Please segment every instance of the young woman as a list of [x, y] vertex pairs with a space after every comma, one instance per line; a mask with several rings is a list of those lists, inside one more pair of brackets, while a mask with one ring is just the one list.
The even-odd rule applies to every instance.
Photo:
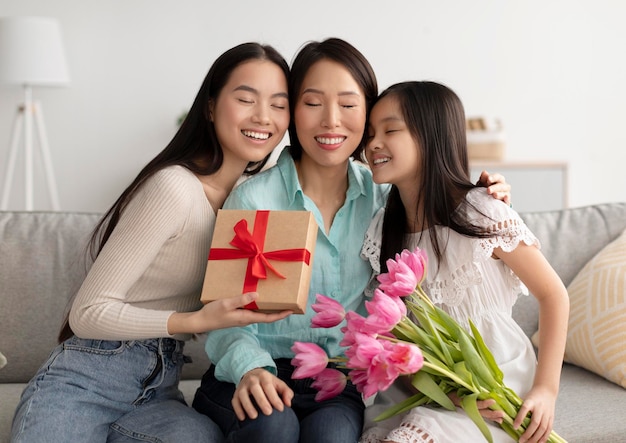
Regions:
[[248, 294], [203, 305], [199, 301], [216, 214], [242, 173], [257, 173], [286, 132], [289, 120], [288, 87], [288, 65], [280, 54], [271, 47], [247, 42], [228, 50], [217, 59], [209, 71], [182, 126], [167, 147], [146, 166], [105, 215], [95, 230], [90, 243], [95, 260], [73, 303], [58, 346], [24, 391], [13, 422], [11, 442], [125, 441], [220, 442], [224, 438], [218, 427], [207, 418], [186, 405], [178, 386], [182, 366], [184, 341], [194, 334], [225, 327], [282, 319], [290, 313], [266, 314], [240, 309], [258, 295]]
[[[364, 144], [366, 118], [372, 102], [377, 97], [377, 82], [370, 64], [360, 52], [343, 40], [332, 38], [321, 42], [309, 42], [298, 53], [293, 63], [289, 83], [290, 106], [292, 117], [289, 129], [291, 145], [282, 152], [275, 167], [248, 180], [236, 188], [225, 203], [224, 208], [312, 211], [319, 226], [310, 289], [309, 304], [320, 293], [336, 298], [348, 309], [363, 312], [363, 292], [372, 274], [370, 264], [358, 258], [365, 233], [372, 218], [386, 199], [387, 187], [374, 185], [368, 168], [351, 160], [360, 157]], [[354, 386], [349, 384], [342, 395], [320, 404], [313, 399], [317, 391], [310, 388], [311, 380], [292, 380], [291, 348], [295, 340], [317, 342], [331, 355], [342, 355], [340, 329], [310, 329], [312, 311], [309, 307], [304, 315], [293, 316], [271, 325], [258, 325], [209, 333], [205, 348], [213, 365], [205, 375], [193, 403], [194, 408], [210, 416], [233, 442], [356, 442], [361, 432], [364, 404]], [[508, 185], [502, 184], [493, 188], [508, 198]]]
[[[392, 184], [386, 208], [377, 213], [368, 232], [363, 253], [377, 272], [386, 272], [385, 262], [404, 248], [425, 250], [429, 259], [424, 287], [433, 300], [463, 325], [469, 328], [469, 318], [476, 325], [504, 373], [504, 381], [525, 400], [515, 422], [515, 428], [529, 412], [532, 419], [520, 442], [545, 442], [552, 428], [568, 321], [568, 297], [564, 285], [539, 250], [539, 242], [515, 211], [505, 204], [489, 197], [469, 181], [464, 112], [459, 98], [448, 87], [432, 82], [406, 82], [392, 86], [382, 93], [372, 110], [369, 123], [366, 154], [375, 182]], [[482, 434], [462, 410], [452, 411], [426, 407], [417, 407], [405, 415], [379, 423], [368, 422], [361, 442], [436, 442], [483, 441]], [[531, 342], [512, 318], [512, 308], [520, 292], [530, 290], [539, 301], [541, 346], [537, 362]], [[411, 393], [402, 393], [397, 385], [389, 391], [378, 394], [375, 405], [366, 412], [366, 418], [374, 418], [392, 403], [405, 399]], [[514, 441], [495, 424], [491, 430], [496, 442]]]

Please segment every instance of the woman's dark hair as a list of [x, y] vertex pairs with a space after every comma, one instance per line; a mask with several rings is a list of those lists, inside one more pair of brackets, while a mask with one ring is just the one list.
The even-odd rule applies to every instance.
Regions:
[[[209, 103], [214, 103], [235, 69], [243, 63], [254, 60], [267, 60], [279, 66], [288, 80], [289, 68], [287, 62], [272, 46], [250, 42], [238, 45], [228, 50], [218, 57], [209, 70], [200, 88], [190, 109], [177, 132], [167, 146], [142, 169], [133, 181], [123, 192], [95, 227], [89, 242], [89, 253], [94, 261], [115, 228], [125, 207], [145, 182], [158, 171], [171, 165], [181, 165], [193, 172], [202, 175], [210, 175], [219, 170], [223, 162], [223, 151], [216, 134], [214, 126], [209, 117]], [[268, 160], [269, 154], [262, 161], [250, 163], [244, 172], [249, 175], [259, 172]], [[58, 338], [63, 341], [73, 335], [67, 317]]]
[[[369, 62], [360, 51], [344, 40], [337, 38], [329, 38], [323, 41], [308, 42], [298, 53], [292, 64], [289, 82], [290, 125], [289, 126], [290, 148], [289, 152], [296, 161], [302, 157], [302, 147], [297, 136], [294, 114], [301, 90], [302, 84], [310, 68], [317, 62], [321, 60], [329, 60], [339, 63], [349, 71], [364, 93], [368, 116], [372, 105], [378, 94], [378, 88], [376, 76]], [[365, 145], [366, 133], [356, 149], [352, 154], [352, 157], [359, 159]]]
[[[420, 82], [412, 81], [395, 84], [386, 89], [378, 98], [376, 103], [385, 97], [392, 97], [396, 100], [403, 114], [403, 118], [421, 153], [421, 169], [418, 198], [422, 212], [414, 214], [415, 220], [422, 220], [428, 230], [437, 261], [441, 261], [443, 248], [433, 228], [437, 225], [448, 227], [461, 234], [482, 237], [487, 236], [481, 229], [470, 222], [455, 215], [457, 207], [464, 202], [464, 197], [468, 191], [477, 186], [470, 182], [467, 150], [465, 113], [461, 100], [451, 89], [439, 83], [424, 81]], [[404, 239], [408, 229], [406, 225], [407, 215], [396, 186], [392, 186], [387, 202], [384, 219], [380, 261], [381, 267], [386, 273], [386, 260], [405, 248]], [[403, 226], [396, 226], [400, 220]]]

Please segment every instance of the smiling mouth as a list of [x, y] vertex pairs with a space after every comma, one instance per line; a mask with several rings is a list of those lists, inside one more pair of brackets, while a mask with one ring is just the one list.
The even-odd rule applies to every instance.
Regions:
[[390, 160], [390, 158], [386, 157], [384, 158], [380, 158], [373, 160], [373, 164], [376, 165], [389, 162]]
[[242, 130], [241, 132], [244, 136], [257, 140], [265, 140], [269, 139], [272, 135], [271, 133], [265, 132], [259, 132], [247, 130]]
[[315, 137], [315, 139], [318, 143], [326, 145], [332, 145], [339, 144], [346, 140], [346, 137]]

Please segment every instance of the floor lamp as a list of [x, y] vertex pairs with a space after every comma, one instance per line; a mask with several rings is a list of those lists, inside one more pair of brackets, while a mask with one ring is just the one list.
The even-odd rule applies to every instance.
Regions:
[[40, 17], [0, 17], [0, 83], [18, 84], [23, 87], [24, 101], [18, 106], [12, 132], [5, 172], [0, 210], [7, 210], [20, 142], [23, 136], [25, 210], [30, 211], [34, 209], [33, 168], [34, 151], [33, 130], [36, 130], [38, 145], [44, 169], [50, 202], [53, 210], [60, 210], [59, 199], [44, 122], [41, 105], [32, 99], [32, 86], [65, 86], [69, 84], [69, 76], [64, 53], [59, 24], [55, 19]]

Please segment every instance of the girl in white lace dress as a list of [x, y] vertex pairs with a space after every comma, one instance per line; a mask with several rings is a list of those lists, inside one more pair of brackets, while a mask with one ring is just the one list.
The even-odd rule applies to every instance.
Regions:
[[[429, 262], [424, 288], [434, 301], [468, 329], [468, 318], [475, 323], [504, 373], [504, 381], [525, 400], [514, 425], [519, 426], [523, 417], [530, 413], [532, 422], [519, 441], [545, 442], [552, 428], [566, 334], [569, 304], [566, 290], [560, 279], [539, 251], [539, 242], [515, 211], [507, 205], [488, 196], [483, 188], [476, 188], [469, 180], [465, 135], [465, 118], [462, 104], [454, 92], [442, 85], [431, 82], [405, 82], [390, 87], [380, 96], [371, 113], [366, 154], [375, 182], [393, 184], [386, 208], [380, 210], [368, 230], [362, 254], [372, 265], [376, 274], [386, 271], [384, 262], [403, 249], [419, 247], [428, 253]], [[366, 423], [361, 442], [406, 442], [451, 443], [484, 441], [482, 434], [461, 408], [451, 411], [441, 408], [422, 406], [382, 422], [373, 422], [374, 418], [391, 405], [405, 399], [410, 395], [404, 383], [398, 381], [388, 390], [378, 394], [374, 404], [366, 409]], [[512, 317], [512, 307], [520, 293], [528, 293], [528, 288], [538, 300], [540, 308], [540, 348], [537, 360], [530, 341]], [[490, 420], [490, 428], [495, 442], [511, 442], [511, 438]], [[500, 416], [487, 409], [491, 402], [480, 404], [484, 417], [494, 419]]]

